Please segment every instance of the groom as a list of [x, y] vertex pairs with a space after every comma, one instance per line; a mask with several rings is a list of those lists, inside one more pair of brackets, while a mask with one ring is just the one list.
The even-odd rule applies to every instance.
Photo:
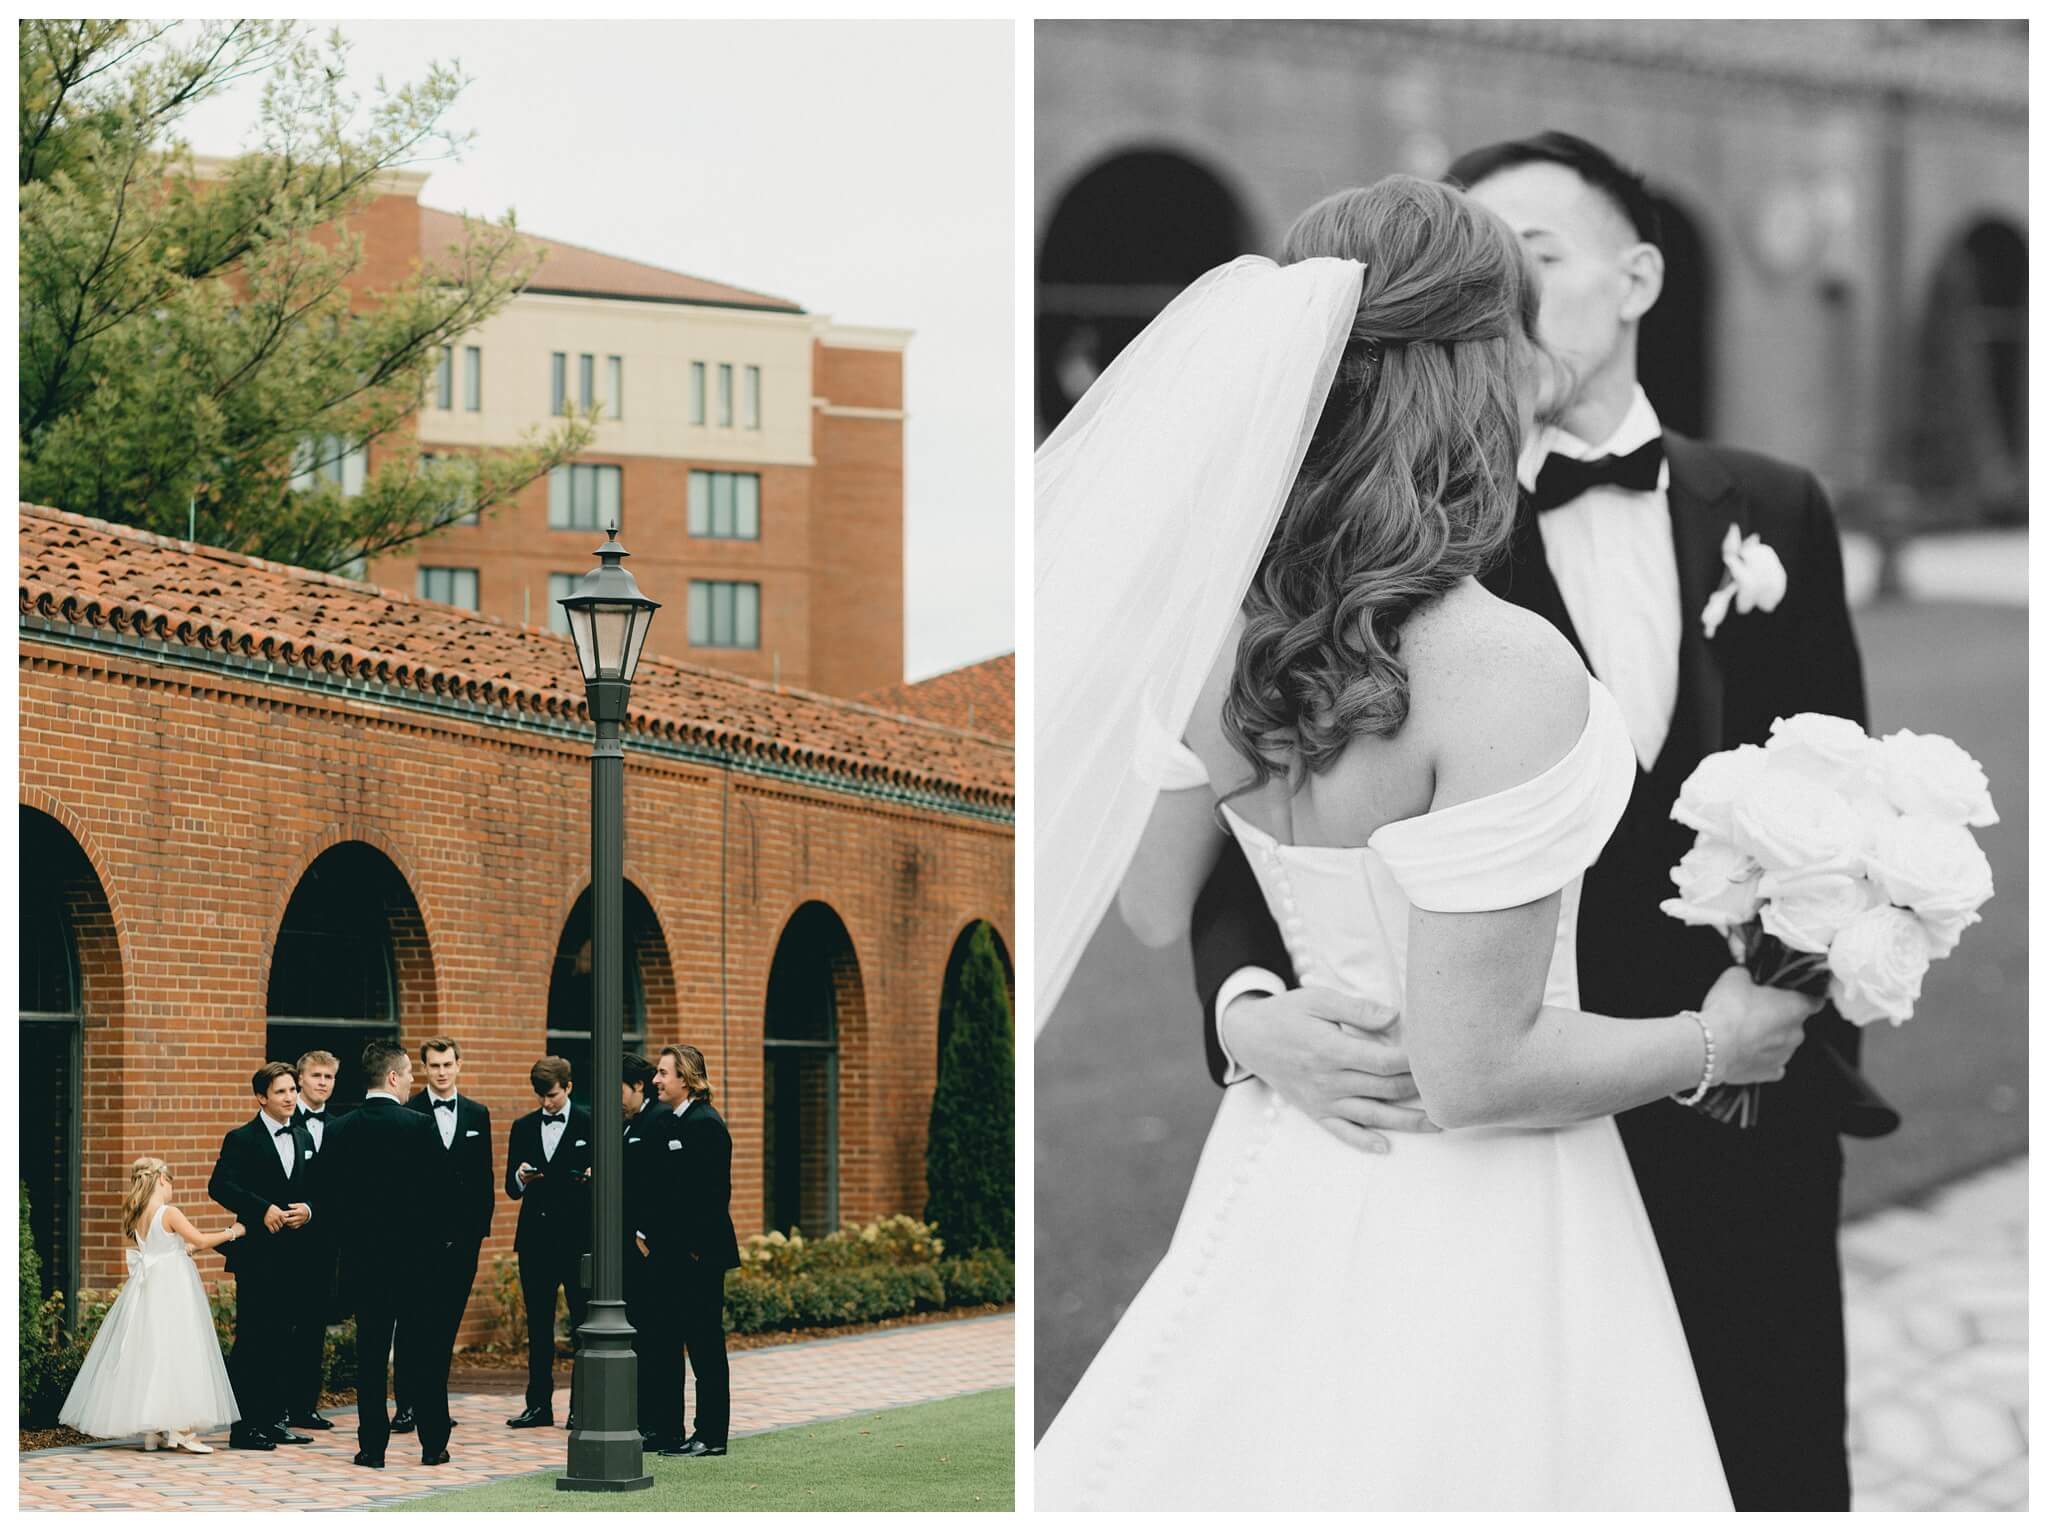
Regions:
[[[1640, 179], [1586, 141], [1554, 131], [1466, 153], [1449, 176], [1509, 223], [1542, 274], [1540, 332], [1559, 375], [1519, 466], [1523, 493], [1510, 546], [1487, 586], [1557, 625], [1618, 700], [1637, 751], [1639, 769], [1628, 811], [1584, 883], [1578, 930], [1582, 1006], [1619, 1017], [1670, 1014], [1696, 1005], [1731, 959], [1714, 931], [1681, 925], [1658, 909], [1693, 834], [1668, 817], [1680, 786], [1705, 754], [1767, 739], [1772, 719], [1812, 710], [1866, 722], [1861, 666], [1847, 610], [1838, 532], [1824, 492], [1808, 472], [1750, 453], [1704, 444], [1664, 431], [1637, 380], [1637, 330], [1660, 294], [1663, 272], [1655, 208]], [[1880, 1136], [1898, 1120], [1856, 1073], [1859, 1033], [1829, 1008], [1814, 1017], [1783, 1081], [1763, 1087], [1759, 1122], [1745, 1131], [1665, 1100], [1617, 1118], [1668, 1273], [1737, 1509], [1848, 1509], [1843, 1299], [1837, 1246], [1843, 1135]], [[1191, 931], [1213, 1075], [1225, 1086], [1255, 1074], [1352, 1143], [1417, 1122], [1405, 1062], [1386, 1039], [1337, 1030], [1347, 1002], [1328, 991], [1294, 989], [1283, 946], [1242, 855], [1232, 848], [1202, 894]], [[1710, 637], [1701, 614], [1723, 578], [1722, 540], [1732, 525], [1776, 551], [1789, 582], [1776, 609], [1729, 613]]]

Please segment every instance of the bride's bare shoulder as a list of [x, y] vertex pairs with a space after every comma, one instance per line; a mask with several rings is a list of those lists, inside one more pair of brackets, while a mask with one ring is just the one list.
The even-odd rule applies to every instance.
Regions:
[[1585, 727], [1590, 694], [1586, 667], [1567, 639], [1546, 619], [1498, 598], [1473, 581], [1465, 581], [1412, 620], [1404, 630], [1403, 655], [1408, 664], [1410, 688], [1409, 727], [1432, 760], [1436, 778], [1431, 806], [1440, 808], [1507, 789], [1548, 769], [1572, 749]]

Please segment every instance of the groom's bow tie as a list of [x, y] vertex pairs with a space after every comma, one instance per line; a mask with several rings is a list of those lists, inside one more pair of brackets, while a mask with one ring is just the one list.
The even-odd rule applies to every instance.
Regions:
[[1664, 447], [1659, 435], [1626, 455], [1610, 455], [1582, 462], [1553, 452], [1546, 458], [1531, 496], [1533, 509], [1540, 513], [1568, 504], [1593, 487], [1606, 484], [1641, 492], [1657, 489], [1664, 460]]
[[433, 1102], [435, 1109], [454, 1111], [457, 1103], [455, 1099], [437, 1100]]
[[542, 1125], [562, 1123], [566, 1118], [562, 1115], [543, 1113], [541, 1119]]

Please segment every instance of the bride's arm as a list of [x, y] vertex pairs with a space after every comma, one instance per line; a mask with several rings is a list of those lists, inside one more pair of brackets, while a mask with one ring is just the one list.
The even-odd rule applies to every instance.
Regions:
[[[1127, 925], [1142, 943], [1164, 948], [1188, 934], [1200, 893], [1216, 866], [1227, 835], [1217, 818], [1217, 798], [1198, 756], [1184, 743], [1160, 741], [1161, 750], [1176, 752], [1186, 776], [1161, 789], [1137, 850], [1118, 890], [1118, 907]], [[1186, 736], [1207, 747], [1222, 747], [1218, 721], [1234, 661], [1238, 626], [1234, 624], [1188, 721]], [[1201, 778], [1187, 785], [1186, 777]]]
[[235, 1222], [215, 1233], [202, 1233], [176, 1206], [168, 1206], [165, 1211], [164, 1226], [184, 1240], [189, 1250], [195, 1252], [213, 1248], [238, 1236], [242, 1230], [242, 1224]]

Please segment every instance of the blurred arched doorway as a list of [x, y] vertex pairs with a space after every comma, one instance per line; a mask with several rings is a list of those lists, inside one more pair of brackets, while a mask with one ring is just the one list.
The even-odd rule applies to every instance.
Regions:
[[1238, 201], [1217, 175], [1181, 154], [1148, 148], [1116, 154], [1088, 170], [1060, 197], [1047, 223], [1039, 254], [1036, 324], [1036, 396], [1040, 436], [1050, 431], [1119, 351], [1194, 277], [1247, 251], [1248, 228]]
[[1712, 427], [1712, 288], [1707, 249], [1696, 221], [1670, 197], [1652, 194], [1659, 222], [1659, 244], [1665, 263], [1664, 286], [1658, 302], [1643, 319], [1639, 332], [1638, 377], [1663, 426], [1698, 439], [1709, 435]]
[[1920, 429], [1915, 476], [1923, 486], [1956, 491], [1963, 499], [1965, 512], [1986, 520], [2019, 521], [2026, 518], [2028, 314], [2027, 250], [2024, 235], [2008, 223], [1986, 218], [1951, 243], [1935, 273], [1921, 339]]
[[860, 1032], [865, 992], [850, 935], [836, 912], [821, 902], [806, 902], [795, 911], [779, 939], [770, 972], [764, 1021], [762, 1115], [764, 1232], [799, 1228], [814, 1236], [839, 1227], [839, 1047], [843, 1031]]
[[[553, 961], [548, 996], [546, 1043], [548, 1053], [566, 1059], [571, 1065], [575, 1095], [600, 1122], [612, 1119], [603, 1113], [616, 1109], [616, 1102], [601, 1102], [589, 1093], [593, 1074], [592, 1036], [594, 943], [590, 889], [583, 889], [564, 924]], [[664, 934], [650, 902], [630, 880], [624, 884], [624, 1014], [622, 1018], [622, 1051], [647, 1055], [650, 1034], [660, 1034], [664, 1042], [686, 1040], [672, 1035], [676, 1018], [673, 975]]]

